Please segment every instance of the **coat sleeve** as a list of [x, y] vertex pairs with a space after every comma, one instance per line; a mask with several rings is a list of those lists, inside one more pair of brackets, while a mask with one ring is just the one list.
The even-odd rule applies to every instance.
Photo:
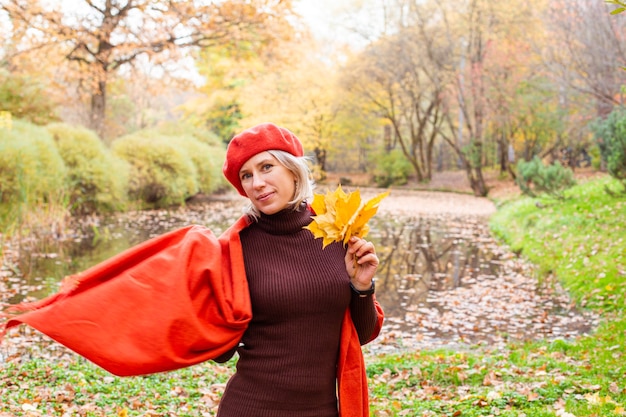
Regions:
[[24, 312], [18, 315], [12, 314], [0, 329], [0, 340], [8, 329], [23, 323], [31, 326], [112, 373], [121, 376], [140, 375], [177, 369], [220, 356], [238, 343], [251, 317], [250, 301], [245, 276], [233, 276], [228, 245], [222, 244], [206, 227], [190, 226], [157, 237], [127, 250], [79, 274], [66, 278], [60, 292], [39, 301], [15, 306], [8, 313]]
[[360, 343], [363, 345], [369, 343], [377, 337], [381, 329], [384, 316], [382, 308], [376, 299], [375, 295], [363, 298], [353, 293], [350, 305], [350, 309], [353, 323], [359, 336]]

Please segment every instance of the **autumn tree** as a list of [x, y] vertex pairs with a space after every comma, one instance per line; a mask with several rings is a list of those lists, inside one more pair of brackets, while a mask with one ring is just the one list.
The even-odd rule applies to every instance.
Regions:
[[523, 31], [523, 25], [529, 22], [522, 17], [532, 8], [521, 4], [513, 9], [507, 6], [484, 0], [470, 0], [452, 4], [433, 1], [417, 2], [402, 0], [386, 0], [384, 7], [387, 18], [385, 35], [368, 45], [347, 71], [350, 89], [362, 92], [362, 98], [376, 105], [377, 116], [388, 121], [392, 127], [394, 139], [414, 168], [418, 181], [431, 179], [434, 148], [437, 143], [443, 141], [450, 147], [467, 176], [475, 195], [484, 196], [489, 192], [482, 172], [489, 152], [499, 145], [501, 154], [507, 149], [513, 123], [507, 109], [514, 98], [523, 73], [515, 64], [524, 65], [524, 53], [511, 63], [506, 55], [517, 53], [515, 47], [524, 46], [523, 51], [527, 51], [529, 46], [513, 42]]
[[323, 174], [327, 169], [327, 159], [336, 147], [337, 142], [344, 139], [337, 136], [338, 131], [337, 116], [341, 106], [336, 93], [336, 71], [332, 61], [319, 53], [318, 44], [306, 31], [301, 31], [293, 40], [280, 43], [280, 47], [257, 55], [255, 59], [246, 61], [248, 65], [231, 67], [228, 73], [234, 87], [228, 90], [240, 105], [241, 125], [250, 126], [261, 122], [270, 121], [283, 125], [296, 133], [303, 142], [306, 150], [314, 154], [316, 164]]
[[[486, 85], [485, 98], [486, 109], [488, 116], [485, 127], [485, 143], [486, 149], [484, 163], [488, 166], [494, 162], [499, 166], [501, 173], [508, 173], [514, 177], [515, 173], [513, 166], [519, 157], [530, 158], [554, 146], [554, 138], [561, 137], [562, 131], [558, 129], [564, 124], [559, 123], [563, 115], [558, 106], [558, 89], [551, 84], [543, 68], [540, 49], [547, 41], [541, 18], [545, 9], [543, 1], [535, 1], [531, 4], [520, 5], [515, 14], [511, 12], [505, 18], [506, 23], [497, 28], [497, 36], [491, 36], [484, 60], [484, 72]], [[494, 160], [490, 161], [489, 155], [493, 155]]]
[[[338, 115], [343, 107], [336, 94], [336, 71], [330, 63], [322, 61], [319, 56], [312, 56], [300, 62], [300, 73], [292, 73], [298, 77], [294, 79], [294, 88], [292, 98], [293, 108], [299, 113], [301, 117], [292, 117], [293, 122], [300, 120], [300, 125], [296, 130], [305, 138], [309, 147], [314, 153], [316, 161], [322, 173], [327, 173], [329, 153], [333, 152], [342, 141], [349, 140], [349, 136], [339, 137]], [[348, 159], [349, 152], [343, 156]]]
[[[488, 161], [488, 154], [499, 145], [502, 156], [510, 134], [511, 115], [506, 112], [519, 83], [524, 81], [512, 75], [526, 70], [513, 67], [503, 56], [512, 51], [506, 44], [523, 34], [524, 26], [528, 27], [528, 15], [533, 16], [534, 6], [520, 2], [515, 6], [484, 0], [469, 0], [465, 2], [452, 4], [437, 2], [432, 2], [437, 6], [433, 12], [446, 27], [445, 37], [452, 58], [441, 63], [449, 66], [440, 68], [452, 74], [452, 81], [447, 85], [447, 101], [446, 126], [439, 131], [442, 138], [454, 151], [475, 195], [484, 196], [489, 192], [484, 175], [484, 169]], [[413, 10], [420, 11], [416, 5]]]
[[194, 125], [211, 131], [227, 144], [240, 128], [239, 122], [243, 116], [239, 97], [241, 89], [252, 76], [249, 71], [257, 66], [257, 56], [255, 52], [235, 48], [230, 45], [224, 45], [217, 47], [203, 50], [197, 55], [196, 66], [200, 75], [204, 78], [204, 82], [196, 91], [200, 93], [177, 108], [183, 119]]
[[101, 133], [105, 117], [108, 85], [114, 75], [143, 59], [155, 67], [180, 58], [184, 50], [191, 48], [204, 48], [227, 44], [245, 44], [252, 47], [262, 47], [276, 38], [285, 35], [289, 25], [286, 18], [291, 12], [291, 1], [271, 0], [208, 2], [203, 3], [183, 0], [79, 0], [71, 12], [63, 12], [59, 4], [45, 6], [43, 2], [28, 0], [0, 0], [0, 9], [6, 13], [12, 25], [11, 42], [6, 59], [10, 65], [18, 65], [20, 59], [26, 54], [41, 54], [49, 50], [61, 50], [64, 57], [74, 70], [73, 74], [87, 87], [90, 98], [90, 126]]
[[200, 73], [207, 81], [199, 90], [203, 94], [181, 107], [184, 116], [195, 124], [220, 129], [217, 133], [227, 142], [241, 125], [246, 127], [262, 122], [271, 121], [288, 127], [302, 138], [308, 151], [314, 152], [317, 164], [325, 172], [327, 155], [332, 144], [333, 122], [337, 111], [334, 107], [334, 70], [331, 62], [319, 53], [318, 43], [304, 26], [296, 26], [292, 37], [275, 42], [273, 48], [262, 49], [234, 48], [228, 45], [203, 51], [196, 62]]
[[445, 88], [445, 82], [439, 69], [439, 62], [446, 59], [450, 52], [436, 44], [438, 34], [428, 22], [423, 22], [424, 26], [403, 28], [399, 33], [384, 38], [372, 44], [353, 60], [344, 73], [344, 87], [348, 90], [359, 93], [363, 99], [371, 103], [376, 115], [384, 120], [391, 126], [393, 139], [388, 145], [388, 151], [396, 145], [401, 149], [403, 154], [411, 164], [418, 182], [431, 180], [434, 146], [443, 120], [443, 92]]
[[620, 88], [626, 83], [626, 72], [619, 69], [626, 66], [626, 16], [611, 15], [611, 9], [620, 11], [605, 3], [616, 3], [593, 0], [559, 0], [550, 2], [549, 12], [546, 16], [546, 23], [551, 41], [545, 48], [545, 63], [555, 83], [562, 88], [561, 99], [568, 100], [568, 94], [580, 93], [586, 96], [587, 100], [593, 107], [589, 108], [585, 122], [598, 116], [603, 118], [610, 113], [615, 106], [622, 106], [625, 100]]
[[[501, 23], [496, 15], [496, 9], [485, 0], [468, 0], [464, 8], [451, 10], [442, 5], [440, 9], [449, 25], [448, 31], [458, 45], [457, 75], [451, 91], [456, 100], [460, 116], [456, 118], [449, 114], [447, 119], [450, 129], [441, 131], [443, 138], [455, 151], [461, 161], [474, 194], [478, 196], [487, 196], [488, 190], [483, 173], [483, 162], [486, 124], [489, 116], [487, 102], [488, 76], [486, 70], [488, 51]], [[466, 139], [461, 136], [466, 135]]]

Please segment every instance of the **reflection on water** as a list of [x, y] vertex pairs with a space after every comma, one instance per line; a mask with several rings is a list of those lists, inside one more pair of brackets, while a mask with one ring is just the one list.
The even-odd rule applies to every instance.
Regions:
[[192, 224], [206, 225], [218, 236], [241, 215], [241, 204], [228, 201], [214, 201], [204, 205], [185, 210], [160, 210], [125, 213], [114, 217], [99, 219], [87, 219], [78, 225], [72, 238], [59, 241], [41, 241], [33, 248], [22, 248], [16, 265], [9, 269], [15, 269], [17, 277], [12, 279], [15, 283], [14, 287], [23, 288], [4, 301], [13, 304], [30, 297], [38, 299], [57, 291], [63, 277], [82, 271], [133, 246], [164, 233]]
[[500, 246], [490, 235], [486, 219], [479, 217], [441, 215], [416, 218], [378, 218], [373, 221], [371, 238], [377, 245], [380, 261], [377, 299], [384, 307], [387, 316], [385, 330], [375, 349], [395, 350], [398, 345], [408, 348], [426, 348], [436, 346], [457, 346], [461, 344], [485, 343], [493, 346], [515, 340], [568, 338], [587, 332], [593, 327], [595, 319], [576, 310], [565, 291], [549, 279], [540, 284], [531, 265]]
[[[537, 337], [568, 337], [587, 331], [591, 324], [589, 319], [574, 311], [567, 296], [556, 284], [540, 287], [530, 267], [502, 248], [491, 238], [484, 217], [427, 216], [419, 218], [400, 218], [380, 215], [372, 219], [369, 239], [375, 242], [381, 262], [377, 280], [377, 298], [385, 310], [386, 322], [383, 333], [376, 343], [375, 349], [395, 349], [399, 346], [414, 348], [463, 343], [498, 343], [513, 339], [527, 339]], [[74, 239], [40, 245], [32, 250], [22, 251], [12, 279], [15, 290], [7, 302], [16, 304], [27, 296], [40, 298], [57, 290], [59, 282], [63, 277], [83, 270], [147, 239], [189, 224], [205, 225], [218, 235], [235, 221], [241, 213], [240, 203], [213, 201], [189, 210], [138, 212], [82, 224]]]
[[482, 234], [487, 232], [484, 226], [475, 219], [464, 219], [461, 224], [457, 219], [424, 217], [398, 219], [392, 218], [378, 219], [373, 227], [377, 231], [376, 236], [370, 236], [376, 242], [381, 263], [378, 275], [383, 290], [379, 296], [379, 301], [384, 302], [392, 310], [403, 308], [408, 305], [415, 305], [426, 302], [429, 291], [440, 291], [462, 286], [465, 280], [475, 278], [481, 274], [498, 275], [501, 269], [497, 256], [485, 245], [486, 239]]

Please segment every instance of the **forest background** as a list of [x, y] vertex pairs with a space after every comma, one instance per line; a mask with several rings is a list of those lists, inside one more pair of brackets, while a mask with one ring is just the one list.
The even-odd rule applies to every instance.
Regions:
[[316, 2], [313, 8], [321, 18], [314, 26], [297, 11], [305, 9], [306, 1], [255, 0], [214, 2], [139, 0], [113, 1], [0, 0], [0, 111], [0, 221], [5, 231], [17, 230], [34, 212], [38, 218], [180, 204], [199, 193], [210, 194], [227, 188], [220, 171], [226, 144], [237, 131], [266, 120], [288, 127], [300, 137], [313, 160], [316, 178], [323, 181], [329, 173], [346, 181], [360, 173], [364, 184], [382, 186], [429, 183], [435, 171], [456, 170], [464, 171], [471, 191], [478, 196], [489, 195], [485, 172], [516, 178], [515, 163], [539, 158], [549, 164], [558, 161], [574, 170], [582, 164], [602, 167], [601, 149], [591, 127], [623, 105], [625, 70], [623, 15], [610, 13], [613, 7], [600, 0], [415, 2], [402, 0]]

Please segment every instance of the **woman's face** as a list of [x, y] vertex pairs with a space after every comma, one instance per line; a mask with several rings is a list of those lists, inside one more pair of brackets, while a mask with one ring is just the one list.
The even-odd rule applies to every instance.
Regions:
[[264, 151], [253, 156], [243, 165], [239, 172], [239, 176], [243, 189], [253, 205], [261, 212], [267, 215], [275, 214], [287, 207], [289, 202], [293, 199], [295, 192], [295, 177], [293, 173], [283, 165], [273, 156], [268, 152]]

